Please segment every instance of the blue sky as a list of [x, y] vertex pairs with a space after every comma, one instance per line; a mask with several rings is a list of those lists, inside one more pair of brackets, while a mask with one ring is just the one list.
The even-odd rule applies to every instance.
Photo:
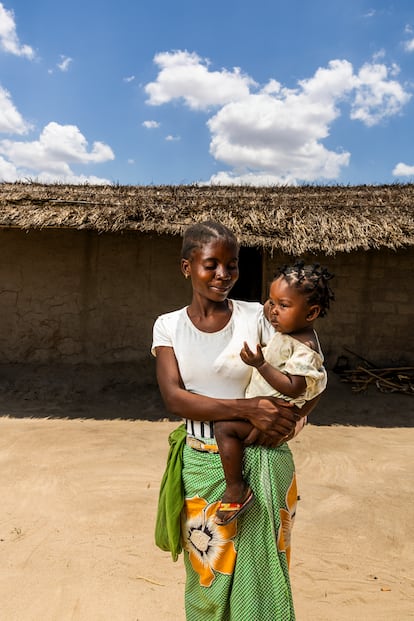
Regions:
[[412, 0], [288, 0], [210, 0], [204, 3], [193, 0], [87, 0], [62, 3], [55, 0], [8, 0], [0, 3], [0, 181], [30, 180], [73, 183], [168, 184], [375, 184], [414, 181], [414, 5]]

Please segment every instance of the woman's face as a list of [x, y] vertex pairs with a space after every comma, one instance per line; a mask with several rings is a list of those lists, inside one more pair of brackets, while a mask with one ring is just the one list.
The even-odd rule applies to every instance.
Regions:
[[212, 240], [193, 252], [191, 258], [182, 260], [182, 272], [191, 276], [193, 291], [203, 297], [213, 301], [223, 301], [227, 298], [239, 275], [238, 262], [238, 258], [239, 250], [237, 245], [232, 242], [224, 240]]

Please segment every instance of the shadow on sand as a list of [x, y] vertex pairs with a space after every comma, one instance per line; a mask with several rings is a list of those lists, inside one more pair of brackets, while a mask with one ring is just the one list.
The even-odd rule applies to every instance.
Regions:
[[[112, 420], [116, 419], [157, 421], [165, 419], [179, 420], [166, 412], [154, 381], [141, 386], [136, 379], [140, 371], [129, 367], [116, 375], [113, 368], [104, 369], [93, 367], [39, 368], [3, 367], [0, 382], [0, 416], [19, 418], [54, 418]], [[339, 376], [330, 371], [327, 389], [311, 416], [309, 422], [319, 426], [336, 425], [369, 426], [381, 428], [414, 427], [414, 394], [392, 393], [382, 393], [372, 385], [366, 392], [354, 393], [350, 384], [341, 382]]]

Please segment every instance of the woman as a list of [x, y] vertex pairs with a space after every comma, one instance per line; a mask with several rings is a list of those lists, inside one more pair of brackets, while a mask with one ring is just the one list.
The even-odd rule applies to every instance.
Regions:
[[[166, 409], [186, 420], [187, 443], [184, 449], [182, 474], [185, 496], [182, 527], [187, 575], [185, 597], [187, 621], [291, 621], [295, 619], [288, 572], [290, 536], [297, 496], [293, 459], [285, 440], [292, 436], [299, 416], [295, 410], [271, 397], [243, 398], [252, 369], [243, 363], [239, 355], [245, 341], [254, 349], [270, 337], [272, 329], [263, 317], [263, 307], [258, 303], [231, 300], [227, 297], [238, 278], [238, 243], [233, 233], [221, 224], [209, 221], [191, 226], [185, 231], [182, 248], [181, 271], [192, 282], [192, 300], [188, 307], [160, 316], [154, 324], [153, 351], [157, 359], [157, 378]], [[245, 453], [244, 472], [256, 499], [238, 519], [225, 526], [215, 525], [214, 516], [225, 487], [222, 467], [214, 436], [214, 421], [241, 419], [250, 422], [254, 429], [248, 438]], [[301, 410], [302, 416], [309, 413], [315, 403], [311, 402]]]

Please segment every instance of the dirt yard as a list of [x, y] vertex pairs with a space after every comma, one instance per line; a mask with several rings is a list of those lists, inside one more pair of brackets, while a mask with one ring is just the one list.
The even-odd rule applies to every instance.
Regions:
[[[167, 419], [157, 394], [152, 390], [138, 399], [120, 399], [118, 395], [100, 395], [94, 400], [44, 400], [32, 395], [3, 395], [0, 404], [1, 511], [0, 516], [0, 621], [183, 621], [184, 570], [181, 557], [176, 564], [153, 544], [153, 528], [158, 491], [168, 447], [167, 436], [177, 423]], [[414, 553], [413, 540], [414, 508], [414, 397], [403, 395], [385, 395], [372, 391], [366, 395], [353, 395], [349, 387], [334, 381], [302, 434], [291, 443], [296, 462], [301, 496], [294, 531], [292, 581], [298, 621], [402, 621], [414, 619]]]

